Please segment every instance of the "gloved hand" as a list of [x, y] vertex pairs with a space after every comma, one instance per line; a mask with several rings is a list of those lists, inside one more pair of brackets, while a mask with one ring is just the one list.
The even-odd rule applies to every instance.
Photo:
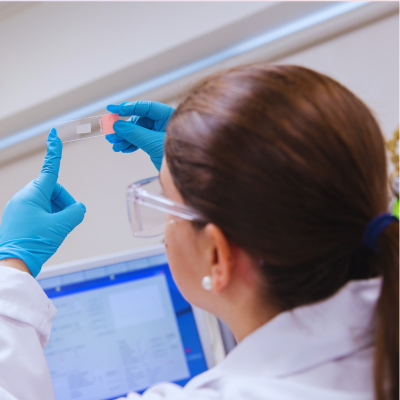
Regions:
[[164, 140], [166, 132], [166, 127], [168, 122], [175, 110], [171, 107], [162, 103], [147, 101], [137, 101], [130, 103], [125, 102], [118, 105], [108, 105], [107, 110], [113, 113], [117, 113], [121, 116], [133, 116], [126, 121], [121, 120], [114, 123], [113, 128], [116, 134], [110, 134], [105, 136], [108, 141], [113, 144], [113, 150], [116, 152], [130, 153], [136, 151], [139, 147], [148, 154], [158, 171], [160, 170], [164, 153]]
[[22, 189], [9, 201], [4, 210], [0, 228], [0, 260], [7, 258], [16, 258], [24, 261], [34, 277], [38, 275], [43, 264], [53, 255], [69, 233], [82, 222], [86, 209], [82, 203], [76, 203], [73, 198], [57, 181], [62, 151], [62, 144], [56, 133], [56, 129], [52, 129], [47, 140], [47, 153], [42, 170], [38, 178], [32, 181]]

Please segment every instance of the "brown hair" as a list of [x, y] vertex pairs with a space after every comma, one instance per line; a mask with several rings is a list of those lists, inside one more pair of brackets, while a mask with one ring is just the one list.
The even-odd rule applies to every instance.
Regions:
[[175, 184], [187, 204], [195, 208], [205, 219], [218, 225], [228, 238], [253, 256], [264, 260], [261, 270], [269, 299], [285, 310], [327, 298], [333, 294], [349, 280], [383, 276], [383, 288], [377, 307], [376, 324], [373, 328], [376, 340], [375, 384], [377, 400], [398, 399], [398, 222], [388, 225], [378, 241], [379, 250], [377, 254], [363, 246], [363, 235], [368, 221], [388, 209], [388, 188], [384, 141], [378, 124], [365, 104], [347, 89], [329, 77], [302, 67], [285, 65], [277, 66], [259, 64], [239, 67], [211, 75], [192, 88], [169, 122], [165, 146], [166, 158]]

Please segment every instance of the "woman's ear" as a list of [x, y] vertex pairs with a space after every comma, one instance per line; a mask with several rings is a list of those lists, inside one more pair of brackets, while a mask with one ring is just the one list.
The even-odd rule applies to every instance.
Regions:
[[209, 241], [210, 273], [212, 289], [215, 293], [220, 293], [226, 289], [230, 282], [233, 274], [234, 261], [231, 246], [228, 240], [220, 228], [210, 222], [204, 229], [206, 235]]

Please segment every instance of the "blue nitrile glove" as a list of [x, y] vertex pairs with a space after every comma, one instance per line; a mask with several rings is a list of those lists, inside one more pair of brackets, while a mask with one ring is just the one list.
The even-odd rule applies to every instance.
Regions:
[[24, 261], [34, 277], [38, 275], [43, 264], [53, 255], [69, 233], [82, 222], [86, 209], [82, 203], [76, 203], [72, 197], [57, 181], [62, 151], [62, 144], [56, 133], [56, 129], [52, 129], [47, 140], [47, 153], [42, 170], [37, 179], [32, 181], [22, 189], [9, 201], [4, 210], [0, 228], [0, 260], [7, 258], [16, 258]]
[[113, 113], [117, 113], [121, 116], [133, 116], [127, 121], [119, 120], [114, 123], [113, 128], [116, 134], [110, 134], [105, 136], [108, 141], [113, 144], [113, 150], [116, 152], [130, 153], [136, 151], [139, 147], [148, 154], [158, 171], [160, 170], [164, 153], [164, 140], [166, 132], [166, 127], [168, 122], [175, 110], [171, 107], [162, 103], [147, 101], [137, 101], [130, 103], [125, 102], [118, 105], [108, 105], [107, 110]]

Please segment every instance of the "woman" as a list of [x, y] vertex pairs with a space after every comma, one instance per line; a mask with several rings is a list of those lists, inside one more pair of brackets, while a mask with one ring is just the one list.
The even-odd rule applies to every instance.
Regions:
[[[214, 74], [195, 86], [175, 111], [168, 106], [147, 102], [125, 103], [107, 108], [122, 115], [136, 115], [129, 122], [119, 121], [114, 125], [116, 134], [107, 137], [115, 151], [130, 152], [142, 147], [160, 170], [160, 180], [167, 198], [187, 206], [195, 214], [195, 218], [166, 215], [165, 244], [172, 274], [184, 297], [190, 302], [215, 314], [229, 325], [239, 344], [220, 365], [193, 379], [184, 389], [172, 384], [158, 384], [143, 395], [144, 399], [392, 399], [398, 398], [398, 220], [385, 213], [388, 208], [388, 197], [384, 141], [380, 129], [368, 108], [348, 90], [330, 78], [305, 68], [290, 66], [249, 65]], [[56, 182], [61, 152], [55, 134], [49, 138], [47, 160], [39, 178], [14, 197], [4, 211], [0, 234], [0, 265], [18, 268], [36, 274], [66, 236], [83, 218], [84, 210]], [[8, 282], [13, 279], [33, 295], [33, 278], [14, 269], [0, 267]], [[26, 231], [14, 227], [24, 224], [20, 218], [36, 219], [40, 209], [42, 222]], [[35, 328], [45, 344], [51, 323], [41, 321], [41, 328]], [[51, 310], [51, 303], [41, 291], [41, 303], [34, 306], [39, 310]], [[38, 379], [43, 387], [51, 385], [48, 372], [44, 368]], [[5, 391], [19, 398], [37, 398], [17, 395], [19, 388], [9, 389], [4, 379]], [[8, 346], [22, 347], [24, 342], [9, 339]], [[31, 392], [40, 393], [39, 384], [31, 383]], [[7, 319], [7, 330], [18, 331]], [[30, 323], [20, 317], [19, 326]], [[21, 376], [29, 381], [27, 369]], [[53, 311], [46, 311], [49, 322]], [[48, 201], [37, 200], [42, 194]], [[128, 399], [141, 397], [132, 393]]]

